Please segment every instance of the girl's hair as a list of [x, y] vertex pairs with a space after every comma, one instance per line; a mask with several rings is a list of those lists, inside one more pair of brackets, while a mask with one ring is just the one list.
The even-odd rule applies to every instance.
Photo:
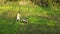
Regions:
[[19, 13], [20, 13], [20, 11], [16, 12]]

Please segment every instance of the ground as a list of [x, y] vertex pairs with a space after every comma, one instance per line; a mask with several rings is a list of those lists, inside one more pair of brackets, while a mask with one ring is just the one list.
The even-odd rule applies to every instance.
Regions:
[[[29, 4], [25, 5], [20, 5], [15, 2], [5, 5], [0, 5], [0, 34], [60, 34], [60, 9], [59, 8], [55, 9], [44, 7], [36, 5]], [[21, 19], [26, 18], [29, 22], [28, 23], [24, 23], [20, 21], [21, 22], [17, 22], [16, 19], [16, 15], [18, 11], [20, 11], [21, 17]]]

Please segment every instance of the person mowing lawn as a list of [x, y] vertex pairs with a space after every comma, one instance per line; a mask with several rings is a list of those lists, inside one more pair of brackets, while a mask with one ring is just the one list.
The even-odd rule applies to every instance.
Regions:
[[23, 21], [21, 22], [26, 23], [29, 21], [25, 18], [21, 19], [21, 16], [19, 11], [17, 14], [17, 22]]
[[18, 12], [17, 15], [17, 22], [21, 21], [20, 20], [20, 12]]

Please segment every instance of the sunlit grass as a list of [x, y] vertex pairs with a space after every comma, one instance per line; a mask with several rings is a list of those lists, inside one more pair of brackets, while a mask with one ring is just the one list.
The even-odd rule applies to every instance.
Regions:
[[[55, 10], [48, 8], [44, 8], [40, 6], [34, 5], [35, 6], [31, 5], [33, 6], [27, 5], [23, 6], [21, 5], [12, 4], [8, 5], [0, 6], [0, 25], [1, 29], [0, 27], [0, 33], [7, 34], [16, 34], [19, 26], [19, 33], [23, 34], [27, 34], [31, 32], [32, 33], [34, 34], [38, 32], [38, 34], [42, 33], [43, 32], [47, 34], [46, 32], [51, 33], [49, 32], [55, 33], [55, 28], [54, 27], [58, 25], [59, 23], [60, 25], [59, 21], [60, 23], [60, 10]], [[28, 19], [28, 23], [18, 22], [16, 20], [16, 15], [18, 11], [20, 11], [21, 17], [21, 19], [26, 18]], [[56, 28], [56, 30], [57, 30], [57, 29]]]

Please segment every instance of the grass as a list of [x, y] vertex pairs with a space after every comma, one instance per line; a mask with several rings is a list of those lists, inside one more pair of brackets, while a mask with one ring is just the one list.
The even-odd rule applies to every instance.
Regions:
[[[56, 10], [48, 8], [41, 7], [36, 5], [32, 6], [29, 5], [29, 8], [28, 5], [23, 6], [19, 5], [21, 6], [17, 5], [13, 4], [13, 6], [11, 3], [10, 5], [6, 5], [2, 6], [4, 5], [0, 6], [0, 34], [60, 34], [60, 22], [59, 24], [60, 20], [60, 10], [58, 9]], [[18, 22], [16, 20], [16, 15], [19, 10], [20, 10], [21, 18], [21, 19], [25, 18], [28, 19], [29, 22], [28, 23]]]

